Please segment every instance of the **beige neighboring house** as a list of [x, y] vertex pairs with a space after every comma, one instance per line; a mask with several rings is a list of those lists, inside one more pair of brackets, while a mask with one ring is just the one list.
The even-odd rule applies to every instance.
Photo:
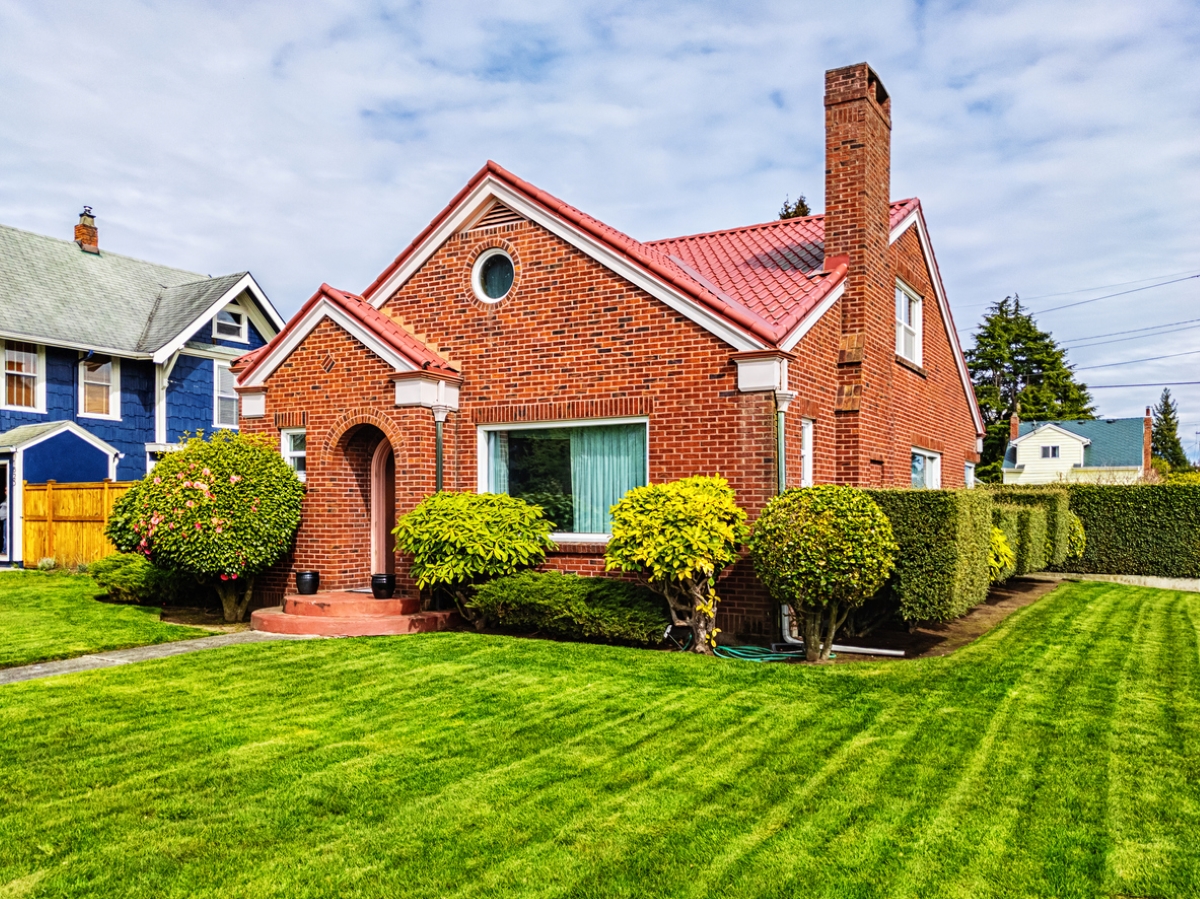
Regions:
[[1002, 467], [1003, 483], [1027, 485], [1063, 482], [1080, 482], [1116, 484], [1137, 482], [1150, 469], [1152, 413], [1147, 407], [1145, 418], [1105, 419], [1021, 422], [1015, 414], [1010, 420], [1010, 436]]

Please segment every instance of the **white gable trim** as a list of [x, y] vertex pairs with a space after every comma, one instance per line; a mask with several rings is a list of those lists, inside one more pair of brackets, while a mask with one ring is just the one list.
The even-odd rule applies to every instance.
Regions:
[[769, 348], [767, 343], [725, 320], [684, 294], [630, 261], [603, 243], [558, 216], [551, 214], [489, 174], [479, 184], [374, 293], [370, 301], [376, 308], [380, 307], [404, 285], [448, 239], [474, 220], [494, 199], [558, 237], [740, 351]]
[[115, 479], [117, 463], [121, 455], [119, 450], [72, 421], [64, 420], [44, 433], [30, 440], [17, 445], [0, 447], [0, 451], [13, 452], [19, 456], [23, 454], [28, 449], [59, 435], [65, 431], [73, 434], [103, 453], [108, 457], [109, 479]]
[[823, 299], [813, 311], [780, 342], [780, 347], [784, 350], [790, 352], [809, 331], [833, 306], [843, 294], [845, 289], [845, 277], [841, 282]]
[[396, 371], [408, 371], [417, 370], [415, 365], [327, 298], [323, 297], [300, 321], [296, 322], [286, 338], [273, 348], [268, 353], [238, 386], [243, 387], [260, 387], [322, 321], [327, 318], [342, 328]]
[[1056, 433], [1069, 439], [1075, 440], [1085, 447], [1091, 444], [1090, 440], [1067, 430], [1053, 423], [1047, 423], [1015, 439], [1010, 441], [1010, 445], [1016, 446], [1036, 435], [1040, 435], [1047, 431], [1051, 431]]
[[915, 226], [925, 262], [932, 276], [931, 280], [933, 284], [945, 330], [955, 356], [956, 363], [978, 432], [982, 433], [986, 430], [975, 397], [973, 384], [966, 366], [965, 359], [953, 322], [941, 277], [926, 229], [919, 205], [902, 220], [890, 233], [889, 245], [895, 243], [910, 227]]
[[262, 336], [268, 341], [283, 328], [284, 322], [251, 275], [247, 273], [213, 303], [199, 316], [168, 343], [154, 352], [152, 359], [156, 363], [162, 363], [183, 347], [190, 337], [199, 330], [221, 310], [235, 302], [243, 291], [248, 292], [256, 302], [250, 307], [242, 306], [256, 327], [265, 332]]

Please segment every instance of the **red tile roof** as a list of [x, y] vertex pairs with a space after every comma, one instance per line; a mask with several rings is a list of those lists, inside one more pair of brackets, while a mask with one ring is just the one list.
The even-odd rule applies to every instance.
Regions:
[[[625, 258], [768, 345], [778, 344], [843, 280], [846, 268], [843, 263], [824, 267], [823, 216], [772, 222], [732, 230], [647, 242], [638, 241], [512, 174], [490, 160], [363, 293], [368, 301], [445, 220], [483, 179], [490, 176], [524, 195], [529, 200], [594, 237]], [[891, 220], [893, 227], [920, 204], [915, 198], [892, 204]]]
[[329, 301], [357, 320], [417, 368], [448, 374], [457, 372], [448, 362], [394, 321], [380, 312], [360, 296], [322, 284], [318, 290], [288, 322], [284, 329], [266, 345], [239, 358], [233, 367], [241, 381], [254, 370], [286, 336], [302, 322], [313, 307], [323, 300]]

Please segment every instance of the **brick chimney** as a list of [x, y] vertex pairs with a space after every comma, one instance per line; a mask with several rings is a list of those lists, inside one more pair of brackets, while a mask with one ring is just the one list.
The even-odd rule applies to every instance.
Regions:
[[1145, 410], [1143, 434], [1143, 475], [1147, 475], [1151, 471], [1152, 451], [1152, 428], [1153, 424], [1151, 407], [1147, 406]]
[[[848, 266], [843, 297], [837, 403], [837, 439], [839, 446], [836, 482], [855, 485], [866, 483], [870, 460], [862, 430], [885, 427], [883, 416], [889, 416], [895, 345], [894, 318], [894, 289], [889, 267], [890, 99], [880, 79], [865, 62], [825, 72], [826, 169], [824, 228], [825, 269], [844, 261]], [[908, 470], [908, 459], [890, 467], [901, 473]], [[872, 421], [860, 421], [863, 406], [869, 407]], [[870, 402], [862, 402], [867, 392], [876, 394]]]
[[1019, 437], [1019, 429], [1020, 421], [1018, 413], [1014, 411], [1010, 417], [1009, 437], [1010, 441], [1015, 440]]
[[74, 241], [86, 252], [98, 253], [98, 233], [95, 223], [95, 219], [90, 206], [84, 206], [83, 211], [80, 215], [79, 221], [74, 230]]

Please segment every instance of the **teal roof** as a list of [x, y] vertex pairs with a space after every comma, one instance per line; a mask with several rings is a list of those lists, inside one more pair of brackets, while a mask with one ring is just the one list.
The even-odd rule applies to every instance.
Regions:
[[48, 237], [0, 225], [0, 333], [38, 343], [93, 347], [133, 355], [150, 355], [176, 337], [246, 273], [239, 273], [218, 278], [139, 260], [101, 250], [99, 254], [84, 252], [75, 242]]
[[[1020, 422], [1018, 436], [1022, 437], [1038, 429], [1050, 424], [1090, 441], [1085, 448], [1083, 467], [1128, 467], [1137, 468], [1143, 464], [1143, 446], [1144, 418], [1138, 418]], [[1009, 444], [1006, 450], [1003, 467], [1007, 469], [1015, 467], [1016, 449]]]

